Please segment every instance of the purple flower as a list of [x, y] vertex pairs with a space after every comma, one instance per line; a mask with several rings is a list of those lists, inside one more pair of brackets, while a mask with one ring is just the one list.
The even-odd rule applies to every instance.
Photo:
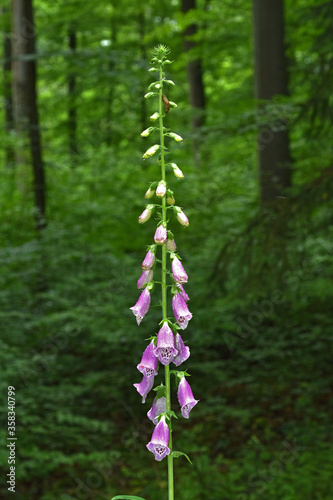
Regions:
[[154, 239], [155, 243], [158, 244], [162, 245], [166, 242], [167, 238], [167, 231], [163, 224], [160, 224], [157, 228], [155, 232]]
[[177, 350], [175, 349], [174, 342], [174, 335], [172, 331], [167, 322], [164, 322], [161, 328], [158, 333], [157, 340], [157, 345], [154, 349], [154, 354], [159, 360], [163, 365], [169, 365], [170, 363], [177, 354]]
[[158, 360], [154, 354], [154, 342], [153, 339], [143, 352], [141, 362], [137, 365], [137, 369], [148, 379], [155, 376], [158, 372], [157, 373]]
[[175, 346], [178, 352], [177, 356], [173, 359], [173, 363], [177, 366], [178, 366], [183, 362], [188, 359], [190, 355], [190, 351], [189, 347], [185, 345], [179, 333], [176, 334], [175, 342]]
[[144, 270], [141, 275], [137, 282], [137, 288], [140, 289], [144, 286], [152, 281], [153, 277], [154, 271], [150, 269], [151, 270]]
[[179, 403], [181, 407], [181, 412], [183, 417], [187, 419], [189, 418], [189, 413], [193, 407], [197, 404], [199, 400], [194, 399], [192, 391], [188, 382], [184, 376], [179, 383], [178, 391], [178, 395], [177, 393]]
[[192, 316], [183, 297], [182, 297], [181, 293], [176, 293], [173, 297], [172, 301], [172, 305], [173, 311], [175, 318], [179, 325], [183, 331], [187, 326], [190, 319], [191, 321]]
[[188, 276], [181, 262], [177, 256], [174, 256], [172, 260], [172, 270], [173, 278], [175, 282], [182, 283], [186, 283], [188, 280]]
[[146, 397], [149, 392], [152, 388], [154, 383], [154, 377], [146, 378], [148, 377], [144, 376], [140, 384], [133, 384], [134, 386], [142, 397], [142, 403], [145, 403]]
[[189, 297], [187, 293], [186, 293], [184, 288], [182, 284], [181, 283], [177, 283], [177, 288], [181, 291], [179, 292], [181, 296], [184, 300], [186, 303], [189, 299]]
[[150, 297], [150, 292], [147, 287], [142, 291], [142, 292], [135, 306], [131, 307], [130, 310], [132, 310], [134, 315], [136, 316], [136, 320], [138, 325], [140, 324], [143, 318], [148, 311], [149, 310], [151, 298]]
[[147, 415], [150, 420], [155, 424], [153, 425], [157, 425], [158, 421], [158, 416], [163, 413], [166, 412], [166, 397], [162, 397], [157, 399], [156, 398], [154, 399], [153, 404], [151, 408], [148, 412]]
[[154, 454], [155, 460], [160, 461], [166, 456], [170, 454], [170, 448], [168, 447], [169, 441], [169, 428], [165, 420], [165, 416], [162, 416], [155, 428], [150, 442], [147, 445], [147, 449]]
[[142, 263], [142, 269], [146, 271], [150, 269], [151, 269], [154, 264], [155, 260], [155, 254], [153, 251], [149, 250], [146, 255]]

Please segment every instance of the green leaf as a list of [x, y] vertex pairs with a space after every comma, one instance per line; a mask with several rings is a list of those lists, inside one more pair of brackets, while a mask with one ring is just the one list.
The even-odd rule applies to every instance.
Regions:
[[172, 451], [172, 457], [177, 458], [181, 457], [179, 456], [184, 456], [189, 462], [192, 466], [192, 463], [189, 457], [185, 453], [178, 451], [174, 451], [176, 450]]

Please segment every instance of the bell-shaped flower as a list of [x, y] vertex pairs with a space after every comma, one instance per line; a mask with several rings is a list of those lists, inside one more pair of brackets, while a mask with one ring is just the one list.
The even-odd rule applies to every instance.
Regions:
[[151, 440], [147, 445], [147, 449], [154, 454], [155, 460], [160, 461], [166, 456], [170, 454], [170, 448], [168, 447], [169, 441], [169, 428], [165, 420], [165, 416], [162, 416], [160, 420], [157, 424], [154, 430]]
[[173, 279], [174, 279], [176, 283], [186, 283], [188, 280], [188, 276], [181, 262], [177, 256], [173, 255], [171, 255], [172, 263], [172, 269]]
[[150, 270], [153, 266], [155, 262], [155, 252], [150, 249], [149, 249], [142, 263], [142, 268], [145, 272], [146, 271]]
[[172, 302], [173, 315], [174, 313], [175, 318], [179, 325], [183, 331], [187, 326], [189, 321], [191, 320], [192, 316], [184, 299], [181, 294], [182, 293], [177, 292], [173, 297]]
[[179, 333], [176, 334], [175, 343], [175, 348], [176, 348], [178, 352], [177, 356], [173, 359], [173, 363], [177, 366], [181, 365], [180, 364], [188, 359], [190, 355], [190, 350], [188, 346], [185, 346], [184, 342], [182, 338]]
[[145, 403], [146, 397], [152, 388], [154, 383], [154, 378], [153, 376], [148, 378], [144, 375], [142, 380], [141, 383], [133, 384], [134, 386], [142, 397], [142, 403]]
[[181, 291], [179, 292], [182, 297], [186, 303], [188, 302], [189, 298], [189, 297], [184, 288], [182, 284], [180, 283], [178, 283], [176, 284], [177, 288]]
[[143, 288], [146, 284], [150, 283], [153, 279], [153, 276], [154, 272], [151, 268], [150, 270], [144, 270], [141, 275], [137, 282], [137, 288], [139, 289]]
[[154, 209], [154, 205], [152, 204], [150, 204], [146, 206], [146, 207], [139, 217], [139, 223], [143, 223], [149, 220], [152, 214]]
[[148, 412], [147, 415], [150, 420], [155, 424], [153, 425], [157, 425], [158, 421], [158, 416], [161, 414], [166, 412], [166, 397], [157, 398], [155, 397], [151, 408]]
[[164, 224], [160, 224], [157, 228], [155, 232], [154, 239], [155, 243], [158, 244], [162, 245], [166, 242], [167, 238], [167, 229], [162, 225]]
[[189, 413], [193, 407], [197, 404], [199, 400], [194, 399], [194, 397], [190, 386], [185, 377], [182, 377], [179, 384], [177, 396], [181, 409], [182, 416], [187, 419], [189, 418]]
[[158, 333], [156, 346], [154, 349], [154, 354], [164, 366], [169, 365], [170, 363], [177, 354], [177, 350], [176, 350], [174, 342], [175, 342], [174, 335], [171, 329], [166, 321], [165, 321], [162, 326]]
[[146, 287], [142, 292], [135, 306], [131, 307], [130, 310], [132, 310], [134, 315], [135, 315], [138, 326], [140, 324], [143, 318], [148, 311], [150, 306], [151, 298], [150, 294], [150, 290]]
[[154, 354], [154, 341], [152, 340], [146, 348], [143, 353], [141, 361], [137, 366], [137, 369], [148, 379], [157, 375], [158, 360]]

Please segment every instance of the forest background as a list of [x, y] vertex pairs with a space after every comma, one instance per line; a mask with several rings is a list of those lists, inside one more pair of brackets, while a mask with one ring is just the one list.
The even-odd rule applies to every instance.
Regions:
[[[153, 104], [143, 98], [152, 77], [147, 71], [152, 48], [162, 42], [172, 49], [169, 77], [177, 83], [167, 96], [179, 105], [168, 113], [167, 125], [185, 138], [183, 145], [171, 145], [173, 159], [185, 173], [185, 180], [174, 180], [174, 190], [191, 222], [188, 229], [174, 231], [189, 278], [188, 290], [193, 318], [189, 327], [191, 386], [199, 403], [188, 421], [176, 421], [174, 432], [175, 447], [190, 455], [193, 465], [182, 459], [176, 461], [176, 499], [181, 500], [295, 500], [332, 500], [332, 295], [333, 256], [332, 233], [333, 2], [320, 0], [224, 1], [213, 0], [81, 1], [12, 0], [2, 2], [1, 31], [2, 36], [0, 190], [1, 444], [7, 441], [7, 386], [16, 387], [16, 490], [19, 498], [36, 500], [107, 499], [122, 491], [148, 498], [165, 498], [166, 469], [145, 450], [153, 429], [146, 417], [150, 401], [143, 406], [132, 384], [139, 381], [137, 368], [146, 339], [155, 331], [157, 316], [154, 309], [138, 328], [129, 309], [137, 299], [136, 283], [147, 245], [151, 242], [152, 225], [138, 226], [137, 219], [144, 206], [143, 194], [156, 176], [156, 164], [141, 159], [150, 142], [139, 135], [148, 126]], [[7, 498], [8, 449], [2, 444], [0, 451], [3, 498]]]

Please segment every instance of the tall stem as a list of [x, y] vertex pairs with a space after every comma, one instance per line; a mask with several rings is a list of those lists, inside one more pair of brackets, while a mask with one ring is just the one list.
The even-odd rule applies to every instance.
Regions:
[[[163, 71], [161, 66], [160, 68], [160, 78], [159, 80], [161, 85], [159, 91], [159, 123], [160, 137], [161, 153], [160, 157], [161, 173], [162, 180], [166, 182], [165, 161], [164, 141], [163, 122], [163, 106], [162, 102], [163, 84]], [[162, 310], [163, 320], [167, 320], [167, 289], [166, 282], [167, 268], [166, 263], [167, 253], [166, 246], [165, 243], [162, 247]], [[174, 500], [174, 487], [173, 468], [172, 445], [172, 429], [171, 420], [170, 418], [169, 427], [169, 442], [170, 454], [167, 458], [168, 462], [168, 500]], [[171, 409], [170, 373], [169, 365], [165, 366], [166, 405], [168, 413]], [[166, 195], [162, 199], [162, 220], [165, 227], [167, 226], [166, 207]]]

